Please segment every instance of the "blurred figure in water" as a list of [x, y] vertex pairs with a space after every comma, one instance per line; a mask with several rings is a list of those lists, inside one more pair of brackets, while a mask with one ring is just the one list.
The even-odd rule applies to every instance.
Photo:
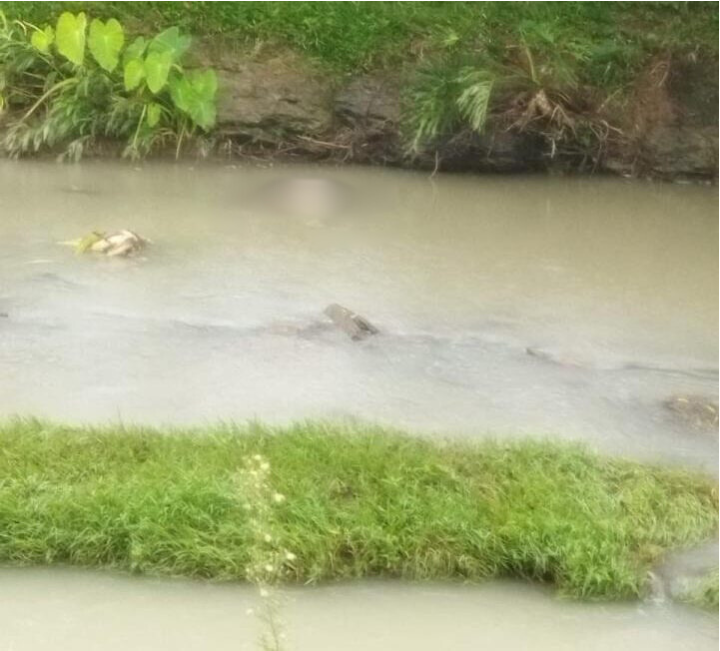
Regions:
[[350, 186], [338, 181], [317, 177], [318, 178], [286, 178], [274, 180], [264, 185], [253, 195], [253, 212], [268, 212], [298, 219], [308, 226], [320, 226], [330, 218], [346, 212], [356, 204], [356, 198]]

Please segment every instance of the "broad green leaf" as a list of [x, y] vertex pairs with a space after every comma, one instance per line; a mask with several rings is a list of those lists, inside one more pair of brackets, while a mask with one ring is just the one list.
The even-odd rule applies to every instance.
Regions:
[[126, 62], [124, 66], [123, 73], [124, 86], [127, 91], [133, 90], [139, 86], [145, 75], [145, 68], [142, 59], [133, 59]]
[[194, 71], [190, 76], [190, 81], [194, 89], [201, 99], [214, 100], [217, 90], [217, 77], [215, 71], [211, 69], [209, 69], [202, 72], [198, 71]]
[[193, 92], [193, 88], [186, 76], [176, 76], [171, 79], [169, 87], [171, 98], [176, 107], [182, 111], [189, 114], [192, 101]]
[[207, 71], [203, 73], [195, 73], [189, 76], [174, 77], [170, 84], [170, 91], [171, 97], [176, 107], [188, 115], [194, 123], [206, 131], [210, 130], [215, 125], [216, 113], [214, 98], [216, 87], [216, 78], [213, 71]]
[[82, 65], [84, 57], [86, 34], [86, 18], [85, 14], [81, 12], [77, 16], [65, 11], [60, 16], [56, 28], [56, 46], [60, 54], [76, 65]]
[[31, 37], [31, 45], [40, 52], [47, 53], [51, 44], [54, 42], [54, 29], [50, 26], [48, 26], [43, 30], [34, 31]]
[[162, 113], [162, 109], [161, 105], [153, 102], [147, 106], [147, 122], [148, 126], [152, 128], [156, 126], [160, 120]]
[[119, 60], [119, 56], [124, 43], [124, 36], [123, 29], [119, 22], [115, 19], [110, 19], [105, 23], [98, 19], [94, 19], [90, 25], [88, 42], [88, 46], [93, 56], [100, 66], [106, 71], [111, 72], [117, 67]]
[[172, 54], [168, 51], [162, 53], [152, 52], [146, 58], [144, 66], [146, 79], [148, 87], [155, 95], [162, 90], [166, 84], [172, 63]]
[[193, 121], [204, 130], [208, 131], [215, 125], [216, 115], [216, 109], [214, 101], [200, 100], [199, 98], [191, 107], [190, 115]]
[[177, 62], [188, 49], [191, 43], [191, 39], [189, 36], [181, 35], [178, 27], [170, 27], [153, 38], [149, 45], [148, 52], [161, 54], [167, 52], [171, 53], [173, 62]]
[[126, 63], [133, 59], [140, 59], [144, 54], [147, 43], [144, 37], [138, 35], [125, 50], [123, 54], [123, 62]]

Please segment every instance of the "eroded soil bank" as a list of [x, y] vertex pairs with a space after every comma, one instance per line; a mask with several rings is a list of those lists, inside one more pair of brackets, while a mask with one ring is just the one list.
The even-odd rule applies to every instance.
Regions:
[[715, 179], [718, 167], [718, 61], [694, 56], [657, 56], [634, 82], [622, 102], [595, 89], [581, 89], [560, 104], [538, 102], [541, 93], [508, 94], [494, 104], [482, 136], [463, 129], [444, 135], [411, 153], [403, 117], [410, 109], [407, 91], [414, 72], [384, 72], [333, 79], [315, 71], [299, 58], [288, 54], [263, 54], [253, 59], [213, 43], [196, 61], [216, 68], [220, 74], [219, 117], [216, 146], [224, 155], [258, 160], [324, 160], [442, 171], [506, 172], [550, 171], [603, 172], [628, 176], [650, 176], [668, 179]]

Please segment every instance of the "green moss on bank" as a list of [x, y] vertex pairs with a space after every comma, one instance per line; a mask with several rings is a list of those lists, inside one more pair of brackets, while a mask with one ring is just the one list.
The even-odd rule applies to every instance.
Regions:
[[172, 437], [148, 428], [72, 428], [32, 421], [0, 425], [0, 562], [27, 564], [64, 563], [85, 566], [112, 567], [148, 573], [230, 579], [243, 578], [250, 555], [251, 535], [235, 475], [247, 455], [260, 453], [270, 462], [273, 488], [287, 497], [277, 508], [275, 532], [281, 546], [297, 556], [289, 572], [291, 578], [304, 581], [377, 576], [423, 579], [479, 579], [508, 575], [553, 582], [566, 594], [591, 598], [619, 598], [641, 594], [647, 567], [664, 549], [699, 541], [711, 535], [717, 525], [717, 487], [713, 482], [689, 474], [596, 456], [578, 447], [543, 442], [495, 443], [436, 443], [374, 428], [344, 429], [324, 424], [305, 424], [285, 429], [220, 426], [199, 430], [174, 431]]

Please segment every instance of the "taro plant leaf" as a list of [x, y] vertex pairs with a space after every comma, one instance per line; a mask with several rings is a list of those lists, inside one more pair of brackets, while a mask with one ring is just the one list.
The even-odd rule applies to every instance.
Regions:
[[147, 109], [146, 116], [148, 126], [152, 128], [156, 126], [159, 122], [162, 114], [162, 109], [161, 105], [153, 102], [147, 105]]
[[76, 15], [68, 12], [64, 12], [59, 17], [56, 28], [56, 45], [58, 52], [74, 64], [79, 66], [83, 64], [86, 36], [86, 16], [82, 12]]
[[93, 56], [100, 66], [108, 72], [112, 72], [118, 65], [120, 52], [124, 44], [124, 33], [121, 24], [115, 19], [110, 19], [105, 23], [98, 19], [94, 19], [90, 25], [88, 41], [88, 46]]
[[145, 38], [141, 36], [137, 36], [128, 46], [123, 54], [123, 63], [126, 63], [131, 60], [136, 59], [140, 59], [144, 53], [147, 46], [147, 42]]
[[193, 87], [200, 97], [207, 100], [214, 100], [217, 90], [217, 76], [214, 70], [210, 69], [203, 71], [195, 71], [189, 76]]
[[47, 26], [44, 30], [40, 30], [34, 31], [31, 37], [31, 45], [37, 50], [43, 53], [48, 53], [50, 45], [54, 42], [54, 31], [51, 26]]
[[217, 79], [214, 71], [208, 70], [202, 73], [196, 72], [188, 77], [184, 76], [175, 77], [171, 82], [170, 87], [171, 97], [176, 107], [189, 115], [193, 122], [207, 132], [214, 126], [216, 118], [215, 96], [217, 88]]
[[131, 59], [126, 62], [123, 69], [123, 76], [124, 86], [127, 91], [133, 90], [139, 86], [145, 75], [145, 67], [141, 59]]
[[172, 62], [177, 62], [188, 49], [192, 40], [189, 36], [181, 35], [178, 27], [170, 27], [153, 38], [149, 45], [148, 52], [161, 54], [167, 52], [171, 53], [172, 58]]
[[190, 116], [194, 122], [204, 130], [208, 131], [214, 126], [216, 118], [216, 108], [214, 102], [200, 99], [197, 99], [191, 106]]
[[203, 72], [195, 72], [190, 79], [193, 90], [193, 101], [190, 107], [190, 113], [192, 120], [207, 132], [214, 126], [216, 117], [215, 96], [217, 89], [217, 78], [214, 70], [209, 69]]
[[154, 52], [149, 53], [145, 60], [144, 68], [146, 80], [149, 89], [155, 94], [161, 91], [164, 87], [167, 81], [172, 63], [172, 54], [168, 51], [162, 53]]
[[193, 89], [188, 78], [183, 75], [181, 76], [174, 76], [171, 80], [169, 86], [171, 98], [175, 106], [182, 111], [189, 114], [192, 100]]

